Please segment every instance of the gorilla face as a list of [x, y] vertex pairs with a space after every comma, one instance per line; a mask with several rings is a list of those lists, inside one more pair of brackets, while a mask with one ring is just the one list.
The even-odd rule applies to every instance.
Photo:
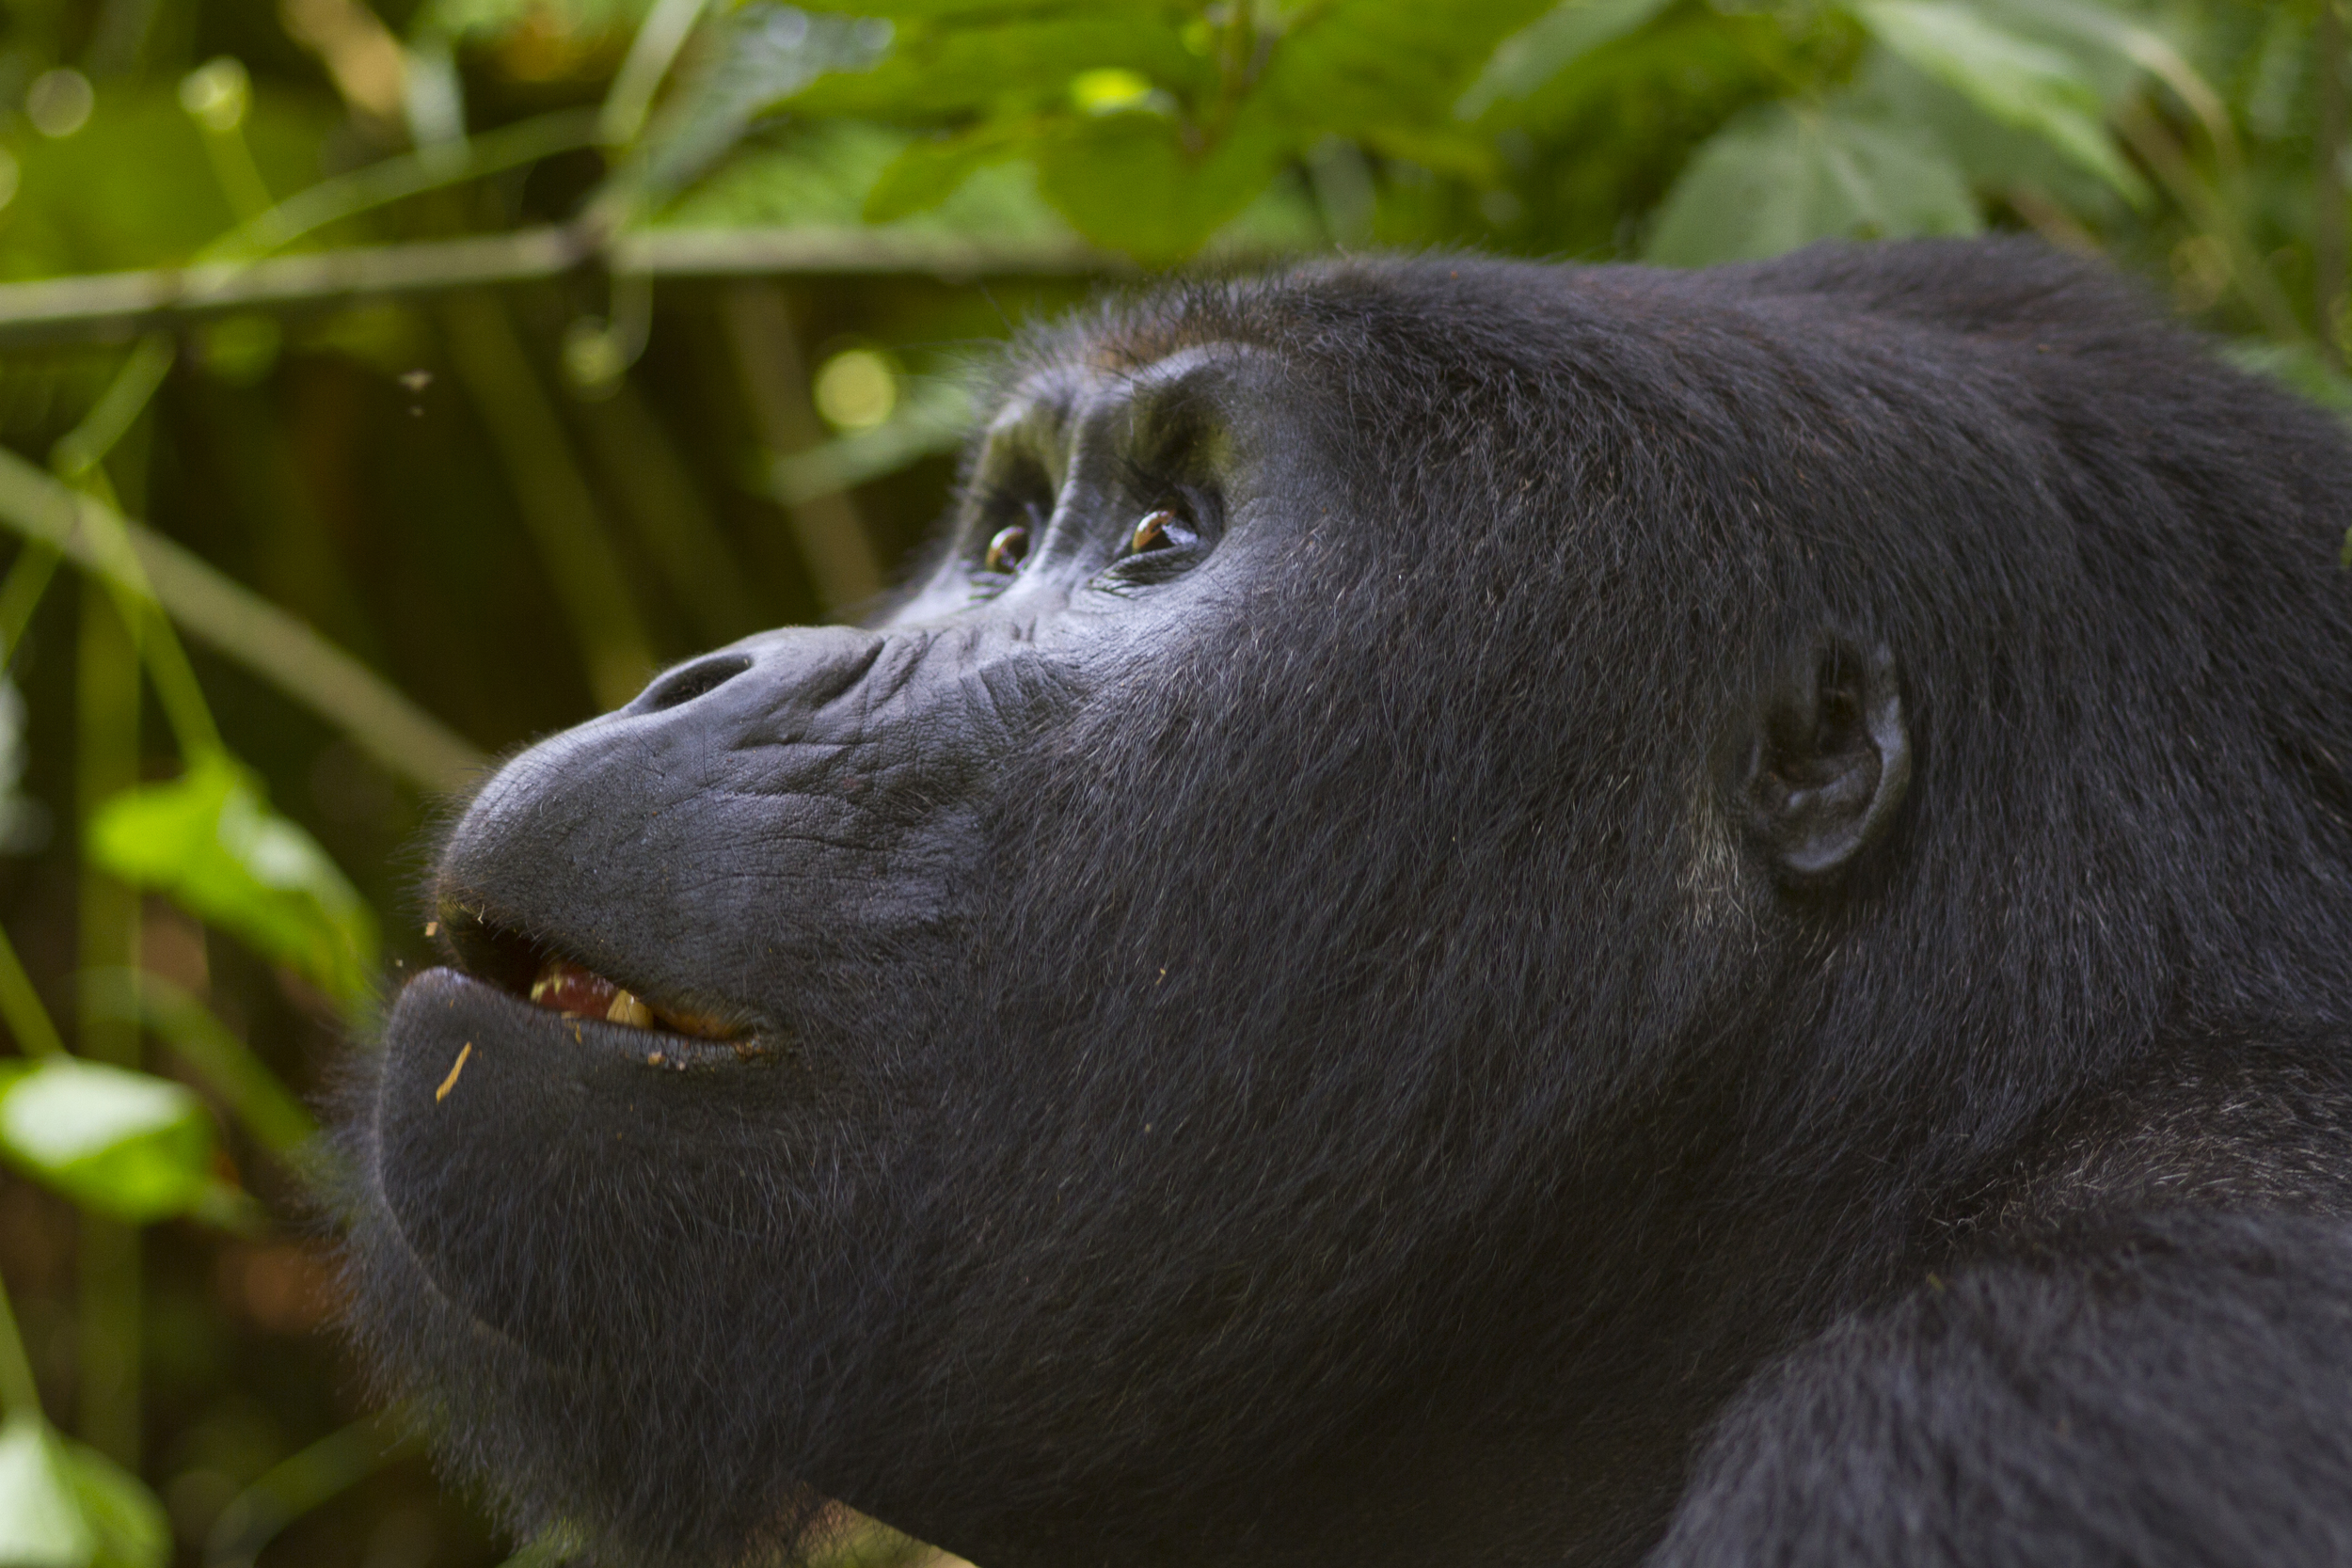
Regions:
[[[1279, 1444], [1246, 1436], [1310, 1387], [1411, 1330], [1372, 1207], [1398, 1180], [1357, 1180], [1387, 1104], [1427, 1104], [1382, 1077], [1376, 1022], [1333, 997], [1350, 987], [1390, 991], [1380, 942], [1351, 940], [1411, 893], [1377, 857], [1348, 856], [1368, 788], [1357, 729], [1370, 650], [1300, 644], [1294, 628], [1340, 583], [1322, 558], [1346, 553], [1318, 390], [1262, 348], [1212, 341], [1043, 362], [1020, 383], [986, 433], [951, 543], [908, 598], [872, 626], [768, 633], [671, 670], [628, 707], [550, 738], [504, 766], [456, 825], [437, 870], [438, 924], [453, 962], [415, 978], [396, 1001], [369, 1121], [373, 1199], [355, 1251], [359, 1321], [397, 1390], [428, 1395], [457, 1455], [528, 1523], [583, 1524], [635, 1561], [713, 1560], [789, 1537], [814, 1499], [835, 1495], [910, 1528], [993, 1539], [992, 1520], [1086, 1484], [1108, 1494], [1189, 1446], [1262, 1463]], [[1360, 1053], [1307, 1071], [1304, 1058], [1361, 1023]], [[1335, 1224], [1312, 1249], [1279, 1240], [1322, 1210]], [[1259, 1192], [1231, 1188], [1245, 1158]]]
[[[1779, 1162], [1827, 1191], [1840, 1160], [1886, 1169], [1896, 1114], [1931, 1119], [1979, 1065], [1948, 1053], [1923, 1091], [1884, 1065], [1916, 1023], [1901, 986], [1851, 1029], [1882, 1054], [1804, 1053], [1835, 1013], [1790, 977], [1794, 955], [1836, 954], [1877, 1003], [1871, 948], [1839, 944], [1843, 882], [1897, 821], [1912, 774], [1901, 647], [1863, 613], [1884, 574], [1857, 541], [1936, 538], [1903, 510], [1941, 462], [1936, 496], [2013, 523], [2042, 503], [2012, 481], [2029, 463], [1982, 432], [1933, 451], [1914, 405], [1928, 337], [1875, 358], [1833, 330], [1839, 316], [1753, 310], [1670, 275], [1580, 274], [1472, 261], [1340, 265], [1291, 278], [1177, 291], [1035, 343], [970, 469], [954, 526], [895, 610], [866, 627], [788, 630], [754, 638], [658, 678], [639, 699], [509, 763], [463, 815], [437, 868], [448, 960], [399, 995], [351, 1120], [355, 1330], [389, 1395], [419, 1400], [460, 1468], [526, 1529], [558, 1527], [632, 1565], [735, 1561], [801, 1544], [829, 1497], [1002, 1568], [1018, 1562], [1198, 1560], [1206, 1541], [1346, 1549], [1345, 1532], [1435, 1550], [1493, 1516], [1503, 1476], [1631, 1477], [1616, 1524], [1624, 1542], [1656, 1527], [1681, 1434], [1756, 1357], [1836, 1302], [1827, 1281], [1899, 1250], [1839, 1230], [1844, 1195], [1800, 1201], [1728, 1174], [1728, 1161], [1780, 1158], [1741, 1117], [1836, 1116], [1830, 1154]], [[1931, 563], [1970, 616], [2013, 584]], [[1565, 1542], [1607, 1512], [1580, 1502], [1526, 1537]], [[1888, 922], [1887, 952], [1956, 950]]]

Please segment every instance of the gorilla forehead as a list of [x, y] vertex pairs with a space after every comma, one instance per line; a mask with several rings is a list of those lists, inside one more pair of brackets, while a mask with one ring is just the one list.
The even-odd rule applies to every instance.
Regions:
[[[1326, 543], [1345, 556], [1375, 550], [1443, 594], [1481, 573], [1551, 588], [1551, 572], [1656, 568], [1666, 575], [1606, 579], [1567, 604], [1632, 608], [1622, 590], [1724, 614], [1772, 602], [1797, 620], [1817, 613], [1825, 594], [1859, 597], [1862, 574], [1921, 565], [1909, 588], [1960, 598], [2044, 582], [2032, 559], [2067, 549], [2067, 519], [2042, 479], [2069, 459], [2052, 439], [2054, 420], [2111, 425], [2118, 376], [2158, 345], [2122, 290], [2066, 263], [2018, 250], [1998, 277], [1961, 257], [1921, 252], [1890, 268], [1831, 253], [1692, 276], [1621, 267], [1561, 268], [1466, 257], [1333, 261], [1270, 276], [1174, 285], [1027, 334], [999, 381], [1008, 420], [1052, 429], [1078, 404], [1193, 355], [1253, 348], [1275, 396], [1251, 406], [1245, 422], [1279, 416], [1284, 440], [1329, 454], [1310, 515], [1345, 518]], [[1951, 540], [1991, 527], [1997, 537]]]

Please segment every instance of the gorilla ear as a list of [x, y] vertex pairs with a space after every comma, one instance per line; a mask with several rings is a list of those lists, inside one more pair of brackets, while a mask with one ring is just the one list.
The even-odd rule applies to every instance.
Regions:
[[1911, 751], [1893, 657], [1883, 645], [1866, 657], [1841, 642], [1824, 641], [1806, 650], [1767, 693], [1746, 755], [1741, 799], [1750, 835], [1786, 884], [1810, 889], [1829, 884], [1890, 827], [1911, 779]]

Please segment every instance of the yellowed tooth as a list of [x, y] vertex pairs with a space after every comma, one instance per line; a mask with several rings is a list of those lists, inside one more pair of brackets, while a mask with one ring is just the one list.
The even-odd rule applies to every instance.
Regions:
[[533, 982], [529, 994], [529, 999], [534, 1003], [538, 1003], [554, 982], [550, 978], [542, 977]]
[[655, 1021], [651, 1008], [627, 990], [618, 990], [608, 1009], [606, 1016], [608, 1022], [637, 1028], [650, 1028]]

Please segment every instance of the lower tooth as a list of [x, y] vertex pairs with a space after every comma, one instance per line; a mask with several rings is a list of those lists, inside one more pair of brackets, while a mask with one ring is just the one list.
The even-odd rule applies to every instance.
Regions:
[[622, 990], [616, 993], [606, 1013], [607, 1021], [619, 1024], [640, 1028], [651, 1028], [655, 1018], [650, 1008], [629, 992]]

